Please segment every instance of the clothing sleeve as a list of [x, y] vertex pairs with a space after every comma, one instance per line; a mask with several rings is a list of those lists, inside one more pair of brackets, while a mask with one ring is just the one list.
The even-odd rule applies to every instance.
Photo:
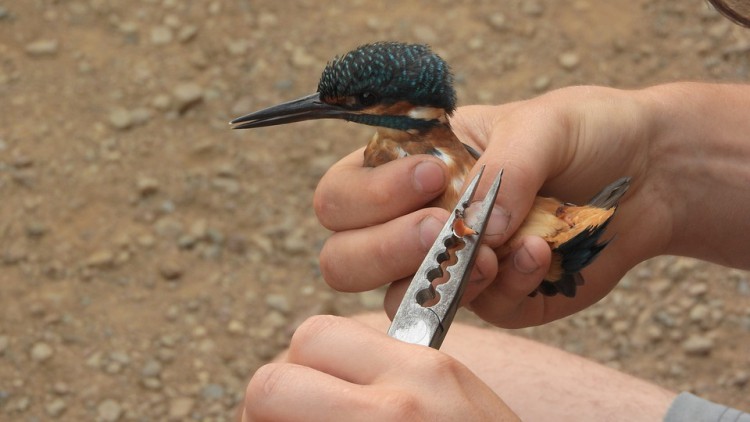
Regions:
[[664, 422], [683, 422], [687, 421], [700, 422], [750, 422], [750, 414], [739, 410], [715, 403], [699, 397], [687, 392], [681, 392], [672, 403], [665, 416]]

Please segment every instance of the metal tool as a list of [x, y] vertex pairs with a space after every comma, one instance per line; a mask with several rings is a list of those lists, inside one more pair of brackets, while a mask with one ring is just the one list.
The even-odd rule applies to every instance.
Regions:
[[495, 202], [502, 178], [502, 169], [497, 175], [490, 189], [481, 204], [478, 213], [472, 216], [477, 222], [467, 230], [457, 228], [465, 225], [464, 217], [473, 197], [484, 170], [484, 165], [465, 190], [449, 219], [445, 224], [411, 282], [388, 331], [390, 336], [406, 342], [428, 346], [438, 349], [441, 345], [457, 311], [467, 281], [470, 276], [489, 217]]

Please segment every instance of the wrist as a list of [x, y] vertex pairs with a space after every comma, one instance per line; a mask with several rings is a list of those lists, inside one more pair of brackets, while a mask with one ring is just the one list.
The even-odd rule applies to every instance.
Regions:
[[732, 242], [741, 242], [743, 235], [736, 230], [748, 230], [743, 220], [744, 208], [750, 206], [750, 197], [747, 192], [750, 175], [750, 143], [745, 140], [750, 132], [750, 122], [746, 110], [750, 110], [750, 86], [700, 83], [674, 83], [654, 87], [641, 91], [649, 112], [652, 135], [648, 140], [646, 182], [653, 193], [654, 204], [668, 210], [669, 236], [661, 253], [690, 256], [730, 265], [742, 266], [742, 257], [732, 256]]

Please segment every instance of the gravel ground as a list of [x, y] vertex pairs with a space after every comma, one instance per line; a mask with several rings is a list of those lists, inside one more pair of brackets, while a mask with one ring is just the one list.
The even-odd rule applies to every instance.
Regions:
[[[325, 170], [340, 157], [365, 143], [373, 129], [328, 120], [262, 130], [231, 132], [225, 122], [239, 114], [312, 92], [325, 61], [364, 42], [387, 39], [429, 43], [454, 66], [461, 104], [507, 102], [568, 85], [593, 84], [635, 88], [673, 80], [750, 81], [750, 31], [737, 29], [698, 0], [538, 1], [533, 0], [500, 2], [344, 1], [319, 2], [138, 0], [133, 2], [28, 0], [0, 3], [0, 420], [94, 420], [98, 421], [229, 420], [251, 372], [285, 347], [294, 328], [307, 316], [318, 313], [348, 314], [381, 307], [382, 293], [342, 294], [331, 291], [321, 278], [315, 255], [328, 234], [318, 225], [310, 206], [313, 189]], [[518, 331], [523, 335], [549, 343], [678, 390], [688, 390], [750, 411], [750, 274], [678, 257], [661, 257], [635, 268], [612, 294], [585, 312], [549, 325]]]

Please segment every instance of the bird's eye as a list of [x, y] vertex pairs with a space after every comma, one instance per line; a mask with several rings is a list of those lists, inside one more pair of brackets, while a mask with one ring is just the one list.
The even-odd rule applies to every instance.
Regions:
[[365, 93], [358, 94], [357, 97], [357, 102], [362, 106], [371, 106], [375, 104], [378, 100], [377, 96], [374, 94], [370, 92], [363, 92]]

